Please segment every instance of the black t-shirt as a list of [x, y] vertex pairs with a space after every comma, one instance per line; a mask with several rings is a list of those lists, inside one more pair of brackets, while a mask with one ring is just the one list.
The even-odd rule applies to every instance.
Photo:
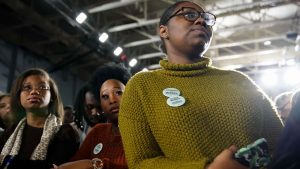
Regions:
[[19, 152], [19, 158], [24, 159], [30, 159], [31, 155], [39, 143], [41, 139], [41, 137], [43, 133], [43, 128], [38, 128], [27, 125], [27, 123], [26, 122], [25, 127], [23, 133], [22, 141], [21, 146]]

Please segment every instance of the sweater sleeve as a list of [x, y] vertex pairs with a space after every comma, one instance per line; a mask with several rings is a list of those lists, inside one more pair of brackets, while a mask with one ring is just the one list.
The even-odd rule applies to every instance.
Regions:
[[121, 107], [119, 117], [119, 122], [120, 130], [123, 142], [125, 153], [129, 168], [134, 168], [145, 169], [149, 168], [164, 169], [172, 169], [176, 168], [189, 169], [204, 169], [207, 162], [208, 158], [204, 157], [196, 161], [189, 161], [177, 160], [171, 159], [165, 156], [152, 133], [146, 117], [144, 108], [142, 103], [143, 87], [134, 85], [134, 79], [133, 79], [127, 83], [125, 91], [122, 98]]
[[90, 156], [92, 149], [93, 151], [93, 137], [97, 137], [99, 136], [95, 136], [95, 128], [92, 128], [90, 132], [88, 132], [88, 134], [85, 138], [82, 144], [79, 149], [76, 153], [71, 159], [71, 161], [81, 160], [86, 159], [91, 159], [91, 154]]
[[275, 107], [275, 105], [271, 99], [264, 93], [264, 91], [251, 80], [253, 84], [249, 83], [253, 87], [249, 87], [249, 95], [254, 94], [256, 99], [256, 105], [261, 111], [262, 117], [259, 119], [263, 120], [262, 124], [261, 133], [260, 133], [268, 142], [268, 147], [271, 153], [273, 153], [275, 148], [275, 146], [278, 142], [279, 137], [281, 133], [283, 126], [282, 122], [280, 119]]
[[17, 156], [14, 158], [8, 168], [11, 169], [27, 168], [34, 169], [49, 169], [53, 167], [53, 164], [59, 165], [63, 163], [68, 162], [78, 149], [79, 145], [79, 137], [78, 133], [74, 130], [72, 126], [65, 124], [60, 129], [53, 139], [49, 145], [48, 150], [47, 156], [46, 160], [35, 160], [21, 159]]

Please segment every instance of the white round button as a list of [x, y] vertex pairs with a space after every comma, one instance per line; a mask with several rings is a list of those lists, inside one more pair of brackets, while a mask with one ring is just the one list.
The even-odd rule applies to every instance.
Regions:
[[174, 88], [167, 88], [163, 90], [163, 95], [168, 96], [166, 97], [170, 97], [179, 96], [180, 95], [180, 91], [178, 89]]
[[93, 152], [95, 155], [100, 153], [103, 147], [103, 144], [101, 143], [99, 143], [94, 147]]
[[185, 102], [185, 98], [181, 96], [174, 96], [176, 97], [171, 97], [167, 99], [167, 104], [172, 107], [178, 107], [184, 104]]

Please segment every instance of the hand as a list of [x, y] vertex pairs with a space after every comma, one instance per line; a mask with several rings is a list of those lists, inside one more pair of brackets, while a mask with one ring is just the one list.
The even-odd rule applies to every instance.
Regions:
[[243, 165], [238, 162], [233, 158], [234, 154], [235, 153], [237, 152], [237, 148], [234, 146], [232, 146], [227, 149], [223, 150], [214, 160], [212, 163], [207, 166], [207, 169], [247, 169], [249, 168]]
[[58, 169], [58, 166], [54, 164], [52, 164], [53, 166], [54, 167], [50, 169]]

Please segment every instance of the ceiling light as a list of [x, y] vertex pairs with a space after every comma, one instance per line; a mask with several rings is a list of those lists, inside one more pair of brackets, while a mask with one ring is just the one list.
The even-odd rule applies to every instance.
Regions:
[[114, 53], [113, 51], [114, 55], [118, 56], [122, 53], [123, 49], [121, 47], [117, 47], [114, 51]]
[[130, 60], [129, 65], [130, 67], [134, 67], [137, 63], [137, 59], [133, 58], [134, 59]]
[[81, 24], [86, 20], [87, 16], [85, 13], [81, 12], [76, 18], [76, 21], [80, 24]]
[[265, 40], [264, 45], [267, 46], [271, 45], [271, 41], [266, 41]]
[[150, 71], [146, 68], [144, 68], [143, 67], [142, 72]]
[[99, 37], [99, 41], [102, 43], [104, 43], [108, 38], [109, 37], [107, 33], [103, 32], [105, 33], [102, 33]]

